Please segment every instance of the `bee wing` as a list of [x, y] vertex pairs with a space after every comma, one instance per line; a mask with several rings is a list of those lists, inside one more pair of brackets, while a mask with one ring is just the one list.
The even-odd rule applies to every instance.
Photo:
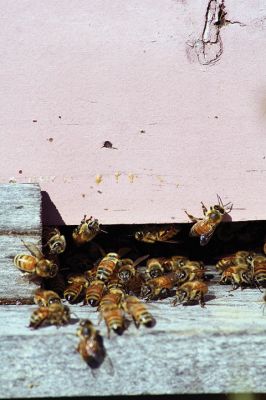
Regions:
[[32, 255], [36, 257], [38, 259], [39, 259], [43, 258], [43, 254], [39, 248], [38, 247], [38, 246], [30, 242], [25, 242], [22, 240], [21, 240], [24, 245]]
[[112, 362], [109, 356], [107, 354], [102, 365], [98, 368], [91, 368], [91, 372], [93, 376], [94, 379], [100, 379], [101, 371], [107, 372], [106, 373], [110, 376], [114, 376], [115, 372], [115, 370]]
[[159, 239], [156, 241], [166, 243], [170, 243], [174, 244], [181, 243], [179, 241], [171, 240], [159, 240]]
[[143, 261], [149, 257], [149, 255], [145, 255], [145, 256], [140, 257], [136, 259], [132, 266], [134, 267], [138, 265]]
[[118, 254], [121, 259], [125, 254], [126, 254], [130, 252], [131, 248], [127, 247], [122, 247], [124, 248], [121, 248], [118, 250]]
[[216, 227], [214, 226], [213, 226], [208, 233], [205, 234], [200, 236], [200, 245], [203, 246], [207, 245], [207, 244], [211, 238], [214, 232]]

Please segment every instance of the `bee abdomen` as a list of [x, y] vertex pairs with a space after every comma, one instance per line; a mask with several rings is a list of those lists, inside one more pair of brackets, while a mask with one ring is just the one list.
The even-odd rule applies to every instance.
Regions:
[[27, 272], [34, 272], [37, 262], [38, 262], [36, 257], [35, 257], [31, 255], [19, 254], [15, 256], [14, 261], [14, 265], [21, 270]]
[[83, 287], [82, 285], [76, 285], [72, 284], [72, 285], [65, 289], [64, 294], [65, 299], [70, 303], [74, 303], [78, 299], [81, 294]]
[[110, 278], [113, 273], [116, 266], [116, 265], [113, 261], [109, 262], [100, 263], [97, 269], [96, 278], [105, 282], [106, 281]]

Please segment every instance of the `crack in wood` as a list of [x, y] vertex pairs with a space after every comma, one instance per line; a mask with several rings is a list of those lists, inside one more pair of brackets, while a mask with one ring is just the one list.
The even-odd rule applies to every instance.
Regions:
[[[205, 22], [201, 38], [196, 40], [192, 42], [187, 42], [187, 46], [196, 54], [198, 62], [203, 65], [212, 65], [219, 61], [223, 53], [223, 43], [221, 37], [220, 31], [222, 27], [231, 24], [238, 24], [241, 26], [247, 26], [239, 21], [232, 21], [226, 18], [227, 13], [224, 0], [210, 0], [208, 4], [205, 16]], [[190, 51], [187, 51], [188, 58], [192, 61]]]
[[0, 230], [0, 236], [40, 236], [40, 232], [41, 233], [39, 230], [21, 231], [9, 230], [11, 231], [5, 230]]

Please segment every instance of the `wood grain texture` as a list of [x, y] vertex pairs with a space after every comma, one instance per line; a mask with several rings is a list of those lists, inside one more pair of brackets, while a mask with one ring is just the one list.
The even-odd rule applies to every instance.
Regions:
[[106, 349], [113, 366], [106, 360], [94, 375], [75, 350], [78, 340], [75, 335], [77, 324], [77, 317], [89, 318], [97, 324], [98, 316], [91, 307], [70, 306], [73, 318], [72, 324], [62, 328], [48, 327], [33, 331], [27, 327], [31, 313], [35, 306], [0, 306], [0, 347], [2, 371], [0, 377], [0, 397], [9, 397], [92, 396], [152, 394], [253, 392], [266, 392], [265, 375], [266, 371], [265, 356], [265, 319], [261, 305], [262, 294], [256, 288], [229, 292], [230, 287], [211, 284], [205, 309], [197, 305], [171, 307], [169, 299], [147, 305], [158, 321], [153, 329], [141, 328], [137, 330], [132, 323], [122, 337], [112, 334], [110, 341], [106, 337], [106, 329], [102, 321], [99, 327], [104, 337]]
[[14, 266], [13, 262], [15, 255], [22, 253], [29, 254], [21, 240], [41, 244], [41, 226], [40, 209], [41, 205], [40, 188], [38, 184], [8, 184], [6, 185], [0, 185], [0, 268], [1, 274], [0, 299], [12, 299], [14, 300], [23, 298], [26, 299], [31, 297], [33, 292], [36, 288], [36, 284], [29, 282], [23, 274]]

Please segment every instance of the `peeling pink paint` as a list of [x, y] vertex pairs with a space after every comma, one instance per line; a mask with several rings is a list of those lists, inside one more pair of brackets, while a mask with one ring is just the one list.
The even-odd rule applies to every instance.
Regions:
[[[74, 0], [70, 2], [29, 0], [22, 2], [16, 0], [4, 4], [4, 16], [1, 21], [0, 49], [2, 54], [0, 75], [1, 89], [0, 126], [2, 138], [0, 152], [1, 167], [0, 182], [38, 182], [53, 202], [65, 223], [77, 224], [85, 213], [96, 216], [103, 223], [188, 222], [184, 209], [197, 216], [201, 214], [200, 202], [211, 204], [216, 202], [216, 192], [226, 201], [234, 202], [233, 220], [265, 219], [266, 165], [265, 61], [266, 57], [265, 34], [266, 7], [263, 1], [244, 0], [240, 3], [229, 0], [224, 1], [229, 21], [240, 21], [246, 26], [230, 25], [222, 27], [223, 54], [214, 66], [192, 63], [187, 59], [186, 44], [189, 40], [197, 39], [203, 31], [208, 1], [134, 0], [110, 2], [106, 0]], [[106, 141], [112, 143], [112, 147], [102, 147]], [[96, 176], [101, 177], [100, 183], [96, 182]]]

